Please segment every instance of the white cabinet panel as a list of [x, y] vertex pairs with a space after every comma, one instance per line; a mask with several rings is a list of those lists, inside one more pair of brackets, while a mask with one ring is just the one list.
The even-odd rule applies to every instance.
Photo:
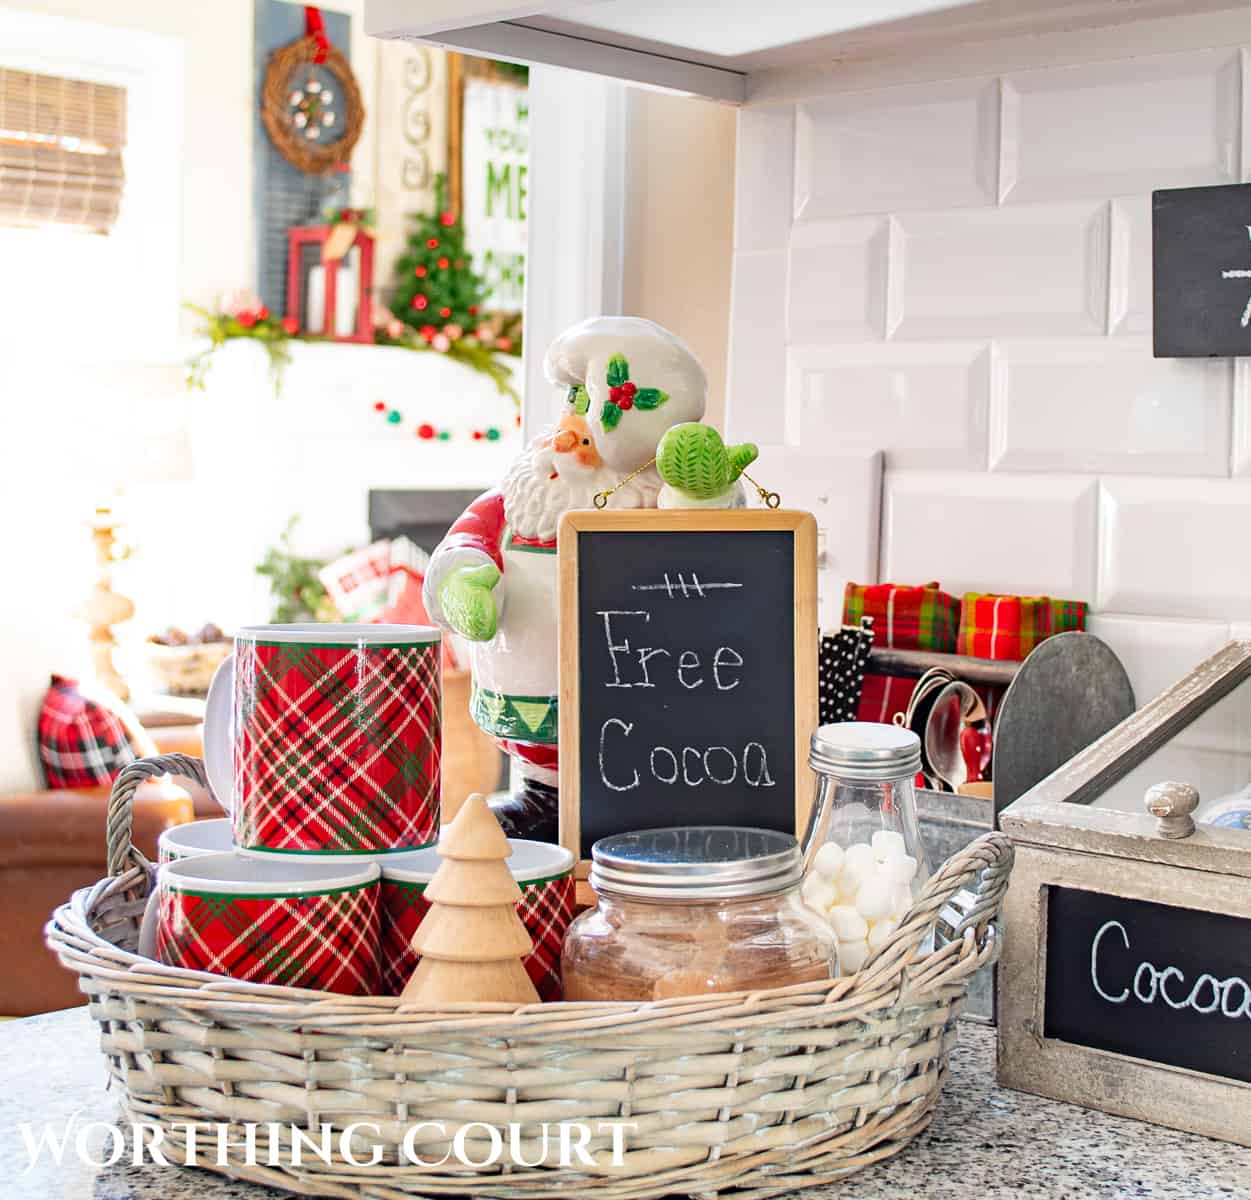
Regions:
[[895, 582], [914, 584], [937, 578], [946, 590], [958, 595], [969, 590], [1048, 595], [1073, 600], [1090, 599], [1093, 589], [1096, 485], [1093, 480], [1073, 477], [1007, 476], [952, 472], [888, 470], [884, 490], [882, 578]]
[[787, 325], [789, 341], [861, 341], [885, 336], [886, 290], [890, 227], [887, 218], [859, 218], [796, 226], [792, 236], [789, 255], [787, 297]]
[[918, 207], [954, 207], [995, 203], [998, 165], [999, 87], [996, 79], [974, 79], [931, 85], [842, 94], [801, 104], [797, 111], [795, 213], [799, 220]]
[[785, 247], [790, 230], [793, 206], [794, 134], [795, 109], [789, 106], [741, 110], [738, 114], [736, 149], [737, 163], [752, 163], [751, 170], [737, 170], [734, 209], [734, 244], [737, 251], [761, 251]]
[[892, 241], [890, 323], [896, 337], [907, 338], [950, 336], [1102, 334], [1106, 329], [1108, 273], [1108, 204], [1075, 203], [1014, 208], [961, 210], [944, 213], [916, 213], [898, 216]]
[[730, 321], [726, 418], [727, 429], [735, 439], [779, 443], [784, 437], [786, 251], [782, 250], [735, 256]]
[[990, 350], [986, 343], [934, 342], [869, 346], [795, 347], [788, 352], [787, 441], [810, 448], [827, 445], [831, 450], [884, 451], [889, 466], [983, 468], [986, 461]]
[[1110, 478], [1102, 481], [1100, 503], [1099, 582], [1097, 608], [1116, 612], [1185, 616], [1223, 620], [1251, 618], [1251, 556], [1247, 552], [1247, 532], [1251, 527], [1251, 483], [1157, 478]]
[[1153, 699], [1230, 640], [1227, 623], [1166, 618], [1153, 618], [1097, 613], [1090, 616], [1087, 627], [1089, 632], [1103, 639], [1120, 658], [1130, 678], [1138, 708]]
[[1132, 472], [1185, 475], [1225, 475], [1228, 471], [1232, 370], [1228, 359], [1154, 359], [1149, 339], [1078, 339], [998, 342], [992, 409], [991, 463], [995, 469]]
[[1004, 78], [1003, 149], [1000, 194], [1005, 201], [1016, 202], [1118, 194], [1156, 188], [1237, 182], [1238, 177], [1241, 88], [1239, 60], [1236, 51], [1214, 50], [1190, 54], [1168, 55], [1026, 72]]

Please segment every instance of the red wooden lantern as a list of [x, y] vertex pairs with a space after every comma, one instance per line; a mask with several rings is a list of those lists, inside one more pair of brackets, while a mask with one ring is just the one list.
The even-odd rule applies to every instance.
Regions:
[[374, 255], [373, 233], [360, 224], [341, 221], [331, 225], [295, 227], [288, 228], [288, 278], [286, 316], [295, 318], [302, 333], [337, 341], [370, 343], [374, 340], [371, 307]]

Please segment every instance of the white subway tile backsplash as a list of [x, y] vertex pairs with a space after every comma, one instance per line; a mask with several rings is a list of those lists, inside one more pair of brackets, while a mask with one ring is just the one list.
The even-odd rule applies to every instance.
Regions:
[[1228, 359], [1154, 359], [1149, 338], [1101, 339], [1075, 338], [997, 342], [991, 425], [991, 462], [993, 469], [1074, 472], [1134, 472], [1181, 475], [1223, 475], [1228, 474], [1232, 369]]
[[1153, 327], [1152, 223], [1151, 196], [1117, 198], [1111, 205], [1111, 240], [1109, 274], [1109, 331], [1119, 335], [1151, 334]]
[[858, 218], [795, 226], [790, 245], [786, 302], [788, 339], [791, 343], [809, 341], [860, 341], [885, 336], [887, 269], [891, 225], [887, 218]]
[[798, 107], [796, 129], [795, 216], [800, 222], [847, 214], [888, 211], [917, 206], [919, 196], [924, 206], [939, 208], [994, 204], [997, 192], [999, 107], [999, 85], [996, 79], [978, 79], [931, 85], [852, 93], [803, 103]]
[[1048, 595], [1069, 599], [1090, 599], [1094, 591], [1096, 483], [1087, 478], [989, 475], [961, 472], [888, 470], [884, 489], [882, 578], [911, 584], [937, 578], [947, 591], [959, 594], [969, 590]]
[[1196, 621], [1096, 613], [1089, 618], [1087, 630], [1107, 643], [1125, 666], [1139, 707], [1156, 697], [1229, 640], [1229, 625], [1223, 622]]
[[736, 172], [734, 212], [734, 246], [737, 251], [758, 251], [784, 248], [789, 237], [793, 206], [794, 130], [795, 115], [793, 106], [739, 109], [736, 147], [737, 161], [755, 163], [755, 170]]
[[938, 213], [914, 213], [898, 216], [891, 242], [891, 324], [896, 338], [1026, 336], [1104, 333], [1107, 321], [1109, 212], [1107, 203], [1075, 203], [996, 209], [969, 209]]
[[1101, 482], [1099, 557], [1097, 609], [1151, 615], [1169, 615], [1226, 620], [1251, 618], [1251, 556], [1246, 552], [1247, 532], [1251, 527], [1251, 482], [1147, 478], [1107, 478]]
[[777, 443], [784, 440], [784, 386], [786, 366], [785, 308], [786, 256], [785, 250], [750, 254], [738, 253], [734, 260], [731, 303], [726, 410], [726, 428], [735, 439]]
[[1238, 52], [1223, 49], [1025, 72], [1005, 77], [1003, 84], [1003, 153], [1000, 181], [1000, 198], [1013, 203], [1137, 192], [1153, 188], [1228, 183], [1238, 181], [1241, 89]]
[[884, 451], [889, 466], [981, 469], [986, 464], [987, 414], [990, 374], [990, 347], [984, 342], [932, 342], [870, 345], [794, 346], [788, 352], [787, 440], [810, 449], [824, 446], [833, 451]]

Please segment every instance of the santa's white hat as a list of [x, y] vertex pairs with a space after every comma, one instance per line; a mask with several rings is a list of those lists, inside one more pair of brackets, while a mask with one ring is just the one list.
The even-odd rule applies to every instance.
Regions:
[[[703, 369], [683, 341], [660, 325], [638, 317], [602, 316], [585, 320], [562, 333], [548, 348], [544, 366], [548, 380], [566, 390], [565, 405], [586, 405], [586, 416], [594, 428], [597, 447], [605, 463], [625, 474], [644, 465], [654, 456], [659, 439], [671, 425], [703, 418], [708, 384]], [[575, 392], [578, 387], [585, 388], [585, 399]]]

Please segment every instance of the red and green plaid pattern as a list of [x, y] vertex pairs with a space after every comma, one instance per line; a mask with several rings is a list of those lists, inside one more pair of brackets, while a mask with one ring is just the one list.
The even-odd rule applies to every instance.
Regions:
[[[522, 961], [543, 1002], [562, 1000], [560, 962], [563, 939], [574, 916], [575, 884], [572, 873], [558, 877], [522, 884], [522, 896], [517, 905], [517, 912], [534, 943], [532, 951]], [[384, 878], [382, 884], [381, 994], [394, 996], [401, 993], [420, 960], [420, 956], [411, 948], [411, 940], [430, 907], [424, 897], [425, 884]]]
[[236, 650], [234, 839], [241, 848], [324, 853], [365, 853], [422, 847], [437, 840], [439, 823], [441, 728], [440, 646], [436, 643], [401, 646], [333, 646], [293, 643], [241, 642]]
[[845, 590], [843, 624], [859, 625], [862, 617], [874, 618], [874, 645], [880, 647], [955, 652], [959, 625], [959, 600], [941, 590], [936, 581], [916, 588], [892, 584], [862, 585], [849, 582]]
[[379, 896], [376, 882], [341, 891], [299, 896], [249, 896], [189, 893], [162, 886], [158, 899], [157, 958], [166, 965], [220, 974], [251, 982], [307, 988], [353, 995], [371, 995], [377, 992], [379, 953]]
[[53, 789], [109, 785], [122, 769], [138, 757], [130, 736], [118, 716], [102, 704], [84, 695], [75, 680], [54, 675], [42, 703], [37, 722], [38, 749], [47, 787]]
[[[950, 653], [956, 650], [959, 621], [959, 601], [932, 582], [922, 586], [904, 586], [893, 584], [862, 585], [850, 582], [846, 585], [843, 621], [845, 625], [859, 625], [863, 617], [873, 618], [873, 643], [875, 647], [931, 650]], [[866, 673], [856, 715], [857, 720], [888, 723], [907, 709], [916, 681], [874, 673]]]
[[958, 653], [981, 658], [1020, 661], [1026, 658], [1039, 643], [1057, 633], [1085, 628], [1088, 609], [1086, 602], [1058, 600], [1046, 597], [966, 593], [963, 600], [958, 641]]

